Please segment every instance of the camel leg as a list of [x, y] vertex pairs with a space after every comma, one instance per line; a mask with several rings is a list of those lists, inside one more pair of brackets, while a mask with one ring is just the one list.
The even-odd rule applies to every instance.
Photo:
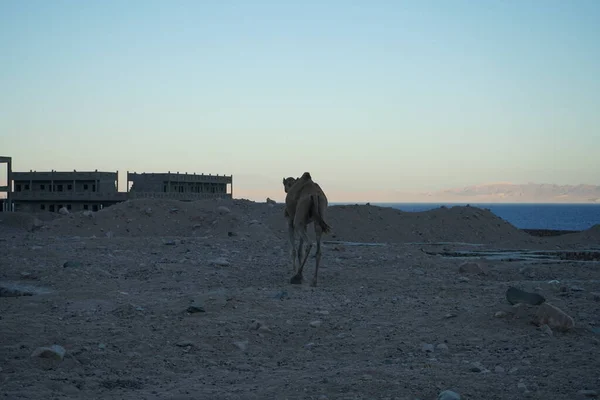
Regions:
[[318, 272], [320, 264], [321, 258], [321, 242], [322, 230], [320, 226], [316, 223], [315, 224], [316, 247], [315, 262], [315, 270], [313, 280], [311, 284], [311, 286], [315, 287], [317, 286], [317, 282]]
[[303, 225], [301, 229], [299, 229], [299, 234], [302, 241], [306, 243], [306, 247], [304, 257], [295, 275], [291, 278], [290, 283], [295, 284], [301, 284], [303, 277], [303, 268], [309, 255], [312, 248], [312, 244], [307, 234], [306, 229], [306, 225]]
[[296, 273], [296, 262], [295, 264], [296, 259], [295, 238], [295, 230], [292, 219], [288, 219], [288, 228], [290, 247], [290, 254], [292, 262], [292, 271]]
[[[300, 236], [299, 241], [297, 252], [297, 257], [298, 267], [302, 262], [302, 252], [304, 241], [302, 237], [303, 236]], [[294, 274], [296, 271], [296, 269], [294, 269]]]

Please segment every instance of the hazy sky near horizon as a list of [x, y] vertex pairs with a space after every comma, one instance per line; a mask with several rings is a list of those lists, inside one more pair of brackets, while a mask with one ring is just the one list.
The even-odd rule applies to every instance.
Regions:
[[165, 171], [234, 174], [234, 194], [252, 199], [283, 198], [281, 178], [309, 171], [336, 202], [372, 196], [377, 202], [385, 191], [422, 191], [499, 181], [569, 184], [598, 184], [600, 136], [600, 2], [594, 0], [420, 1], [312, 1], [292, 2], [239, 0], [217, 1], [84, 1], [0, 1], [0, 154], [14, 157], [14, 170], [106, 170], [160, 172]]

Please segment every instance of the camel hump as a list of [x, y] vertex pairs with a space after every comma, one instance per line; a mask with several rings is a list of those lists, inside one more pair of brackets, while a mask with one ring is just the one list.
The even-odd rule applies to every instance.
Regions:
[[311, 174], [308, 172], [304, 172], [301, 178], [303, 179], [310, 180], [308, 179], [312, 180]]

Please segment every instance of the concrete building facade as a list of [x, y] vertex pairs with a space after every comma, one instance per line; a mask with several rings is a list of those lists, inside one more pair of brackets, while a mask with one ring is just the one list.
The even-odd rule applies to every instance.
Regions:
[[6, 193], [0, 200], [0, 212], [13, 211], [12, 202], [12, 189], [11, 185], [12, 179], [12, 158], [5, 156], [0, 156], [0, 164], [7, 164], [7, 170], [5, 179], [6, 181], [6, 186], [0, 186], [0, 193]]
[[233, 176], [219, 175], [178, 173], [133, 173], [127, 172], [128, 192], [128, 198], [150, 197], [157, 198], [168, 198], [188, 201], [210, 198], [232, 198], [233, 192]]
[[127, 199], [126, 193], [118, 193], [118, 172], [83, 171], [61, 172], [52, 170], [48, 172], [13, 172], [13, 193], [14, 211], [45, 211], [56, 212], [63, 207], [70, 211], [80, 211], [85, 210], [96, 211]]
[[[232, 192], [233, 176], [179, 173], [127, 173], [127, 192], [118, 192], [118, 172], [84, 171], [63, 172], [59, 171], [46, 171], [12, 172], [10, 157], [1, 157], [0, 162], [8, 162], [7, 186], [0, 189], [8, 193], [8, 200], [3, 201], [3, 206], [6, 211], [41, 212], [57, 212], [63, 207], [72, 212], [88, 210], [96, 211], [129, 199], [142, 198], [165, 198], [189, 201], [210, 198], [232, 198]], [[8, 208], [8, 204], [13, 204], [12, 208]]]

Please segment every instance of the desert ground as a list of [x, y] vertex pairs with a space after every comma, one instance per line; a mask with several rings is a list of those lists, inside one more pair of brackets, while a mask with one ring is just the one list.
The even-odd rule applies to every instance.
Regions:
[[[308, 258], [303, 285], [290, 285], [292, 272], [283, 206], [239, 200], [208, 200], [193, 202], [138, 200], [124, 202], [95, 213], [45, 214], [0, 213], [0, 397], [11, 399], [344, 399], [572, 399], [597, 397], [600, 390], [600, 225], [579, 233], [547, 237], [534, 236], [517, 229], [486, 210], [473, 207], [453, 207], [413, 213], [367, 205], [329, 206], [327, 220], [334, 231], [325, 237], [318, 287], [310, 287], [315, 258]], [[563, 331], [551, 321], [542, 325], [537, 317], [541, 305], [510, 305], [505, 294], [510, 286], [539, 294], [574, 320], [574, 327]], [[520, 250], [538, 251], [525, 256]]]

